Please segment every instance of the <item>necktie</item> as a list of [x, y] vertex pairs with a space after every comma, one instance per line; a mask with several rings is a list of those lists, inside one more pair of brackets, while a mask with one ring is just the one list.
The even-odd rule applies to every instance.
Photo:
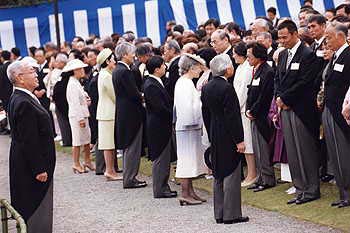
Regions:
[[292, 60], [292, 53], [289, 49], [288, 52], [287, 62], [286, 69], [288, 69], [290, 64]]

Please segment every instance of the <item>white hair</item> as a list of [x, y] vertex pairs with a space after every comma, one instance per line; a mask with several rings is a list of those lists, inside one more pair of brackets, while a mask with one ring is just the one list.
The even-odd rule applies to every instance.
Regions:
[[64, 54], [60, 53], [58, 54], [57, 54], [56, 58], [56, 62], [61, 62], [66, 64], [68, 61], [68, 57]]
[[267, 21], [267, 20], [260, 18], [256, 19], [255, 18], [254, 24], [253, 22], [254, 26], [262, 27], [265, 28], [266, 31], [269, 31], [269, 25]]
[[128, 42], [121, 42], [120, 45], [119, 43], [115, 49], [116, 60], [117, 59], [119, 61], [126, 55], [132, 53], [134, 53], [136, 49], [136, 47], [132, 44]]
[[232, 62], [228, 54], [221, 54], [216, 56], [211, 60], [210, 65], [210, 69], [212, 72], [213, 76], [223, 76], [226, 72], [227, 68], [232, 67]]
[[11, 83], [14, 84], [16, 81], [16, 79], [21, 72], [22, 72], [25, 67], [29, 67], [31, 66], [28, 62], [24, 61], [15, 61], [8, 66], [7, 71], [7, 75]]

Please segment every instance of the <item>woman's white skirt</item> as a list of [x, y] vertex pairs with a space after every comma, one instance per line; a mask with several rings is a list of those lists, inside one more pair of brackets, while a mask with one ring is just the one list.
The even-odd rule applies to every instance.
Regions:
[[72, 137], [72, 146], [81, 146], [83, 145], [90, 144], [91, 140], [91, 133], [88, 118], [86, 118], [84, 119], [85, 123], [85, 127], [83, 128], [81, 128], [79, 123], [79, 119], [73, 117], [68, 119], [71, 127]]
[[98, 149], [101, 150], [111, 150], [115, 149], [114, 132], [115, 121], [113, 120], [99, 120], [98, 123]]
[[205, 148], [202, 144], [202, 137], [201, 139], [202, 129], [198, 129], [196, 130], [176, 131], [177, 155], [178, 158], [175, 177], [180, 178], [193, 178], [206, 173], [207, 169], [204, 160], [204, 154]]
[[242, 113], [241, 114], [242, 122], [244, 133], [244, 140], [245, 146], [246, 148], [244, 153], [248, 154], [252, 154], [254, 153], [253, 151], [252, 134], [251, 126], [251, 122], [247, 117], [244, 112]]

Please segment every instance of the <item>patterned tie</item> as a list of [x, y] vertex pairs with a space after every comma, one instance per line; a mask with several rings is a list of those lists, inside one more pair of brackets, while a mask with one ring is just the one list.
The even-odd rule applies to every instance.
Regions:
[[286, 69], [287, 71], [292, 60], [292, 55], [293, 55], [291, 51], [289, 49], [288, 51], [288, 55], [287, 60]]

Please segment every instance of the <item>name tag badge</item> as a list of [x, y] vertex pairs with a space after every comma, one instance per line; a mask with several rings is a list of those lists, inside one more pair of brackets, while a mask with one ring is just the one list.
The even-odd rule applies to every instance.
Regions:
[[169, 78], [169, 72], [166, 72], [166, 76], [165, 74], [166, 78]]
[[291, 70], [299, 70], [300, 63], [292, 63], [291, 66]]
[[267, 63], [271, 68], [273, 65], [273, 61], [267, 61]]
[[334, 66], [334, 71], [343, 72], [344, 65], [336, 63]]
[[260, 80], [260, 78], [256, 79], [253, 79], [252, 86], [259, 86]]
[[319, 57], [323, 58], [324, 56], [324, 50], [317, 50], [316, 52], [316, 56]]
[[43, 73], [49, 73], [50, 71], [50, 69], [48, 68], [44, 68], [43, 71]]
[[99, 73], [96, 71], [95, 71], [93, 72], [93, 76], [95, 76]]

